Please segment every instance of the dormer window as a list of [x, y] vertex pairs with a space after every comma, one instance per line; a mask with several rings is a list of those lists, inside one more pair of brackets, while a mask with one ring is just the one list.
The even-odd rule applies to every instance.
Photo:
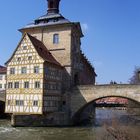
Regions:
[[53, 37], [53, 44], [58, 44], [59, 42], [59, 34], [54, 34]]

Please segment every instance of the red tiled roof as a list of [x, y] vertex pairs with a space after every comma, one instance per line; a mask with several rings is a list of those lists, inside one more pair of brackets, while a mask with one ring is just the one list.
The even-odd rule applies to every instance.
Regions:
[[0, 73], [2, 74], [6, 74], [7, 68], [0, 65]]
[[123, 98], [119, 97], [106, 97], [108, 98], [103, 98], [96, 101], [96, 103], [121, 103], [119, 104], [123, 103], [121, 104], [127, 104], [128, 103], [128, 99]]
[[39, 40], [29, 34], [27, 34], [33, 45], [41, 58], [42, 58], [46, 61], [57, 65], [61, 66], [59, 62], [57, 62], [57, 61], [52, 55], [43, 43]]

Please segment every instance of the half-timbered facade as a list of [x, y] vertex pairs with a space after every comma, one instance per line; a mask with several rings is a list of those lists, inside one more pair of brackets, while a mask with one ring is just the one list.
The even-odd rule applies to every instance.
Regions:
[[[60, 99], [61, 79], [61, 67], [60, 65], [47, 50], [43, 43], [28, 34], [25, 34], [19, 44], [14, 53], [10, 59], [7, 63], [7, 80], [6, 101], [6, 112], [9, 113], [30, 114], [43, 114], [43, 112], [48, 111], [53, 111], [58, 109], [58, 104]], [[51, 97], [48, 95], [51, 94]]]

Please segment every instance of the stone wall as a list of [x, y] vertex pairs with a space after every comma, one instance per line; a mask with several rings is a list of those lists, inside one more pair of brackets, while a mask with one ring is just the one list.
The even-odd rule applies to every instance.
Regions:
[[93, 66], [91, 66], [91, 65], [83, 54], [81, 54], [81, 60], [82, 68], [79, 74], [79, 85], [88, 85], [93, 84], [94, 86], [95, 82], [96, 74], [94, 70]]
[[29, 126], [35, 127], [40, 126], [38, 127], [43, 126], [41, 127], [50, 126], [63, 126], [67, 125], [67, 120], [64, 112], [55, 112], [53, 113], [49, 113], [45, 115], [27, 115], [13, 114], [11, 120], [12, 127], [13, 126], [15, 127], [18, 126], [24, 127], [22, 126], [31, 127]]
[[128, 102], [127, 111], [132, 114], [135, 115], [140, 115], [140, 103], [139, 103], [129, 100]]

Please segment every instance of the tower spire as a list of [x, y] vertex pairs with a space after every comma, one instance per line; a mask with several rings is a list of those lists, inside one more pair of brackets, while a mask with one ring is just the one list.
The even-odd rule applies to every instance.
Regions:
[[59, 12], [59, 4], [60, 0], [47, 0], [48, 2], [48, 7], [47, 14], [58, 14]]

